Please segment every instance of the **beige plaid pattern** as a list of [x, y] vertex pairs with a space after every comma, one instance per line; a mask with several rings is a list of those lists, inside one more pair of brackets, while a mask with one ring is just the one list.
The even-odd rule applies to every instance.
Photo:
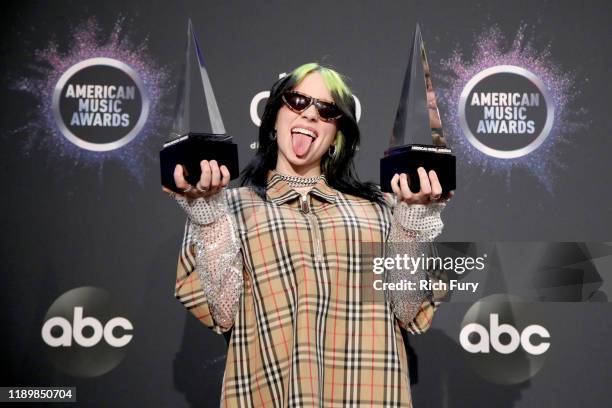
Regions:
[[[371, 265], [363, 265], [360, 242], [385, 242], [391, 226], [393, 197], [387, 194], [388, 205], [381, 205], [336, 191], [322, 179], [307, 195], [309, 212], [305, 214], [301, 196], [275, 173], [270, 172], [266, 203], [248, 188], [228, 190], [229, 209], [235, 217], [242, 249], [244, 284], [228, 350], [221, 400], [222, 407], [281, 407], [412, 406], [407, 363], [400, 325], [413, 333], [421, 333], [429, 327], [435, 308], [434, 302], [425, 301], [416, 317], [408, 322], [400, 322], [386, 302], [361, 302], [362, 273], [371, 273]], [[219, 333], [226, 330], [218, 325], [211, 314], [195, 268], [194, 247], [183, 245], [178, 265], [175, 295], [202, 323]]]

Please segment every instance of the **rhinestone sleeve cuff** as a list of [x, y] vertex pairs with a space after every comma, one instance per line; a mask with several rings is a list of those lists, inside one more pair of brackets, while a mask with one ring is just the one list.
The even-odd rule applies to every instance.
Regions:
[[407, 242], [411, 241], [426, 242], [433, 241], [441, 232], [443, 228], [443, 223], [440, 215], [446, 204], [444, 203], [435, 203], [427, 205], [417, 204], [408, 204], [404, 202], [400, 202], [394, 209], [392, 230], [389, 239], [390, 242]]
[[207, 198], [190, 199], [180, 195], [174, 195], [174, 198], [192, 221], [197, 224], [202, 225], [210, 224], [229, 212], [226, 196], [226, 190], [222, 189], [219, 193]]

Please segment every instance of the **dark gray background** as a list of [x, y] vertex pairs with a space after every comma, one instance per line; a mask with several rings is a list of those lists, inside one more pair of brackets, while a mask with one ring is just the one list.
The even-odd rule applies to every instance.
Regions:
[[[415, 22], [421, 21], [435, 87], [440, 87], [438, 62], [458, 46], [469, 57], [475, 35], [495, 24], [512, 40], [520, 24], [528, 24], [537, 50], [549, 45], [555, 63], [576, 74], [574, 110], [585, 109], [589, 129], [568, 137], [571, 143], [559, 146], [562, 167], [555, 172], [554, 191], [549, 193], [529, 171], [513, 170], [509, 183], [504, 175], [483, 173], [481, 168], [464, 163], [459, 167], [457, 196], [444, 212], [445, 229], [439, 240], [610, 241], [612, 221], [609, 186], [611, 139], [609, 67], [610, 7], [607, 1], [580, 3], [570, 1], [431, 1], [318, 1], [301, 2], [194, 1], [83, 1], [3, 3], [1, 17], [2, 140], [0, 222], [4, 234], [0, 251], [2, 263], [2, 385], [76, 385], [82, 406], [212, 406], [219, 397], [225, 341], [197, 323], [172, 296], [176, 262], [184, 218], [177, 206], [160, 192], [157, 161], [147, 160], [141, 185], [121, 166], [110, 161], [100, 169], [37, 148], [24, 155], [23, 139], [10, 132], [35, 116], [37, 100], [8, 88], [11, 80], [29, 74], [35, 49], [44, 49], [53, 36], [64, 50], [72, 43], [70, 28], [94, 16], [107, 33], [121, 14], [135, 45], [147, 38], [151, 57], [178, 72], [182, 57], [187, 17], [194, 20], [226, 127], [240, 145], [241, 166], [246, 164], [257, 130], [249, 118], [248, 107], [255, 93], [268, 89], [279, 73], [310, 61], [326, 62], [346, 74], [363, 105], [361, 125], [363, 140], [357, 164], [362, 179], [378, 179], [378, 162], [389, 140]], [[420, 367], [420, 383], [413, 388], [416, 406], [501, 406], [538, 407], [550, 402], [553, 406], [597, 406], [611, 400], [609, 370], [603, 362], [612, 358], [604, 340], [612, 335], [609, 304], [564, 303], [550, 312], [549, 324], [560, 342], [538, 377], [516, 390], [495, 386], [478, 379], [462, 362], [456, 339], [465, 309], [452, 305], [440, 311], [431, 333], [414, 339]], [[45, 313], [54, 300], [69, 289], [85, 285], [102, 287], [123, 301], [136, 330], [124, 363], [109, 373], [93, 380], [63, 376], [45, 358], [40, 332]], [[149, 135], [152, 158], [169, 131], [161, 128], [158, 135]], [[453, 380], [451, 389], [440, 386], [438, 368]], [[171, 94], [161, 102], [169, 109], [175, 103]], [[442, 122], [448, 121], [445, 106], [441, 106]]]

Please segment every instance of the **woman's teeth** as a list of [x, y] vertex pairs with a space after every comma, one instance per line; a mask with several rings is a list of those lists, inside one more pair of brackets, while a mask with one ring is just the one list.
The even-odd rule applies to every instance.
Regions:
[[314, 139], [315, 138], [317, 137], [315, 133], [313, 131], [303, 128], [296, 127], [291, 130], [292, 133], [298, 133], [303, 134], [310, 137]]

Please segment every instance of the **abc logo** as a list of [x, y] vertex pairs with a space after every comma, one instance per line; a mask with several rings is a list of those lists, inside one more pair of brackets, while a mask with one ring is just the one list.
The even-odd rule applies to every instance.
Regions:
[[507, 385], [523, 383], [533, 377], [544, 365], [551, 346], [551, 338], [554, 338], [546, 327], [539, 308], [540, 304], [527, 302], [515, 296], [503, 294], [495, 294], [484, 298], [472, 305], [465, 315], [459, 335], [459, 343], [465, 351], [464, 356], [469, 367], [484, 379], [493, 383]]
[[125, 310], [110, 295], [106, 290], [94, 287], [81, 287], [70, 290], [59, 297], [50, 307], [45, 317], [41, 330], [42, 341], [44, 342], [49, 360], [58, 370], [76, 377], [95, 377], [106, 373], [119, 365], [124, 358], [127, 351], [127, 347], [133, 340], [133, 325], [125, 315]]
[[[499, 324], [499, 315], [495, 313], [490, 314], [490, 333], [483, 325], [476, 323], [471, 323], [467, 325], [461, 330], [460, 337], [460, 343], [465, 350], [471, 353], [490, 353], [490, 345], [496, 351], [503, 354], [509, 354], [516, 351], [521, 346], [528, 353], [534, 355], [540, 355], [546, 352], [550, 346], [549, 342], [540, 341], [538, 345], [532, 342], [532, 337], [539, 336], [540, 340], [550, 338], [549, 332], [542, 326], [534, 324], [527, 326], [521, 333], [514, 327], [508, 324]], [[470, 335], [474, 333], [478, 334], [480, 340], [475, 344], [470, 341]], [[503, 344], [500, 340], [502, 334], [509, 336], [510, 340], [507, 344]]]
[[[68, 347], [72, 345], [72, 338], [79, 345], [83, 347], [92, 347], [96, 345], [103, 339], [113, 347], [122, 347], [128, 344], [132, 338], [132, 334], [125, 334], [117, 337], [113, 334], [113, 330], [118, 327], [131, 331], [133, 327], [130, 321], [122, 317], [116, 317], [111, 319], [103, 326], [101, 322], [94, 317], [83, 317], [83, 307], [75, 307], [73, 323], [62, 317], [55, 317], [46, 321], [42, 329], [42, 336], [45, 343], [52, 347]], [[52, 330], [55, 326], [62, 328], [62, 335], [58, 337], [53, 337]], [[93, 334], [89, 337], [84, 336], [83, 331], [84, 328], [91, 328]]]

